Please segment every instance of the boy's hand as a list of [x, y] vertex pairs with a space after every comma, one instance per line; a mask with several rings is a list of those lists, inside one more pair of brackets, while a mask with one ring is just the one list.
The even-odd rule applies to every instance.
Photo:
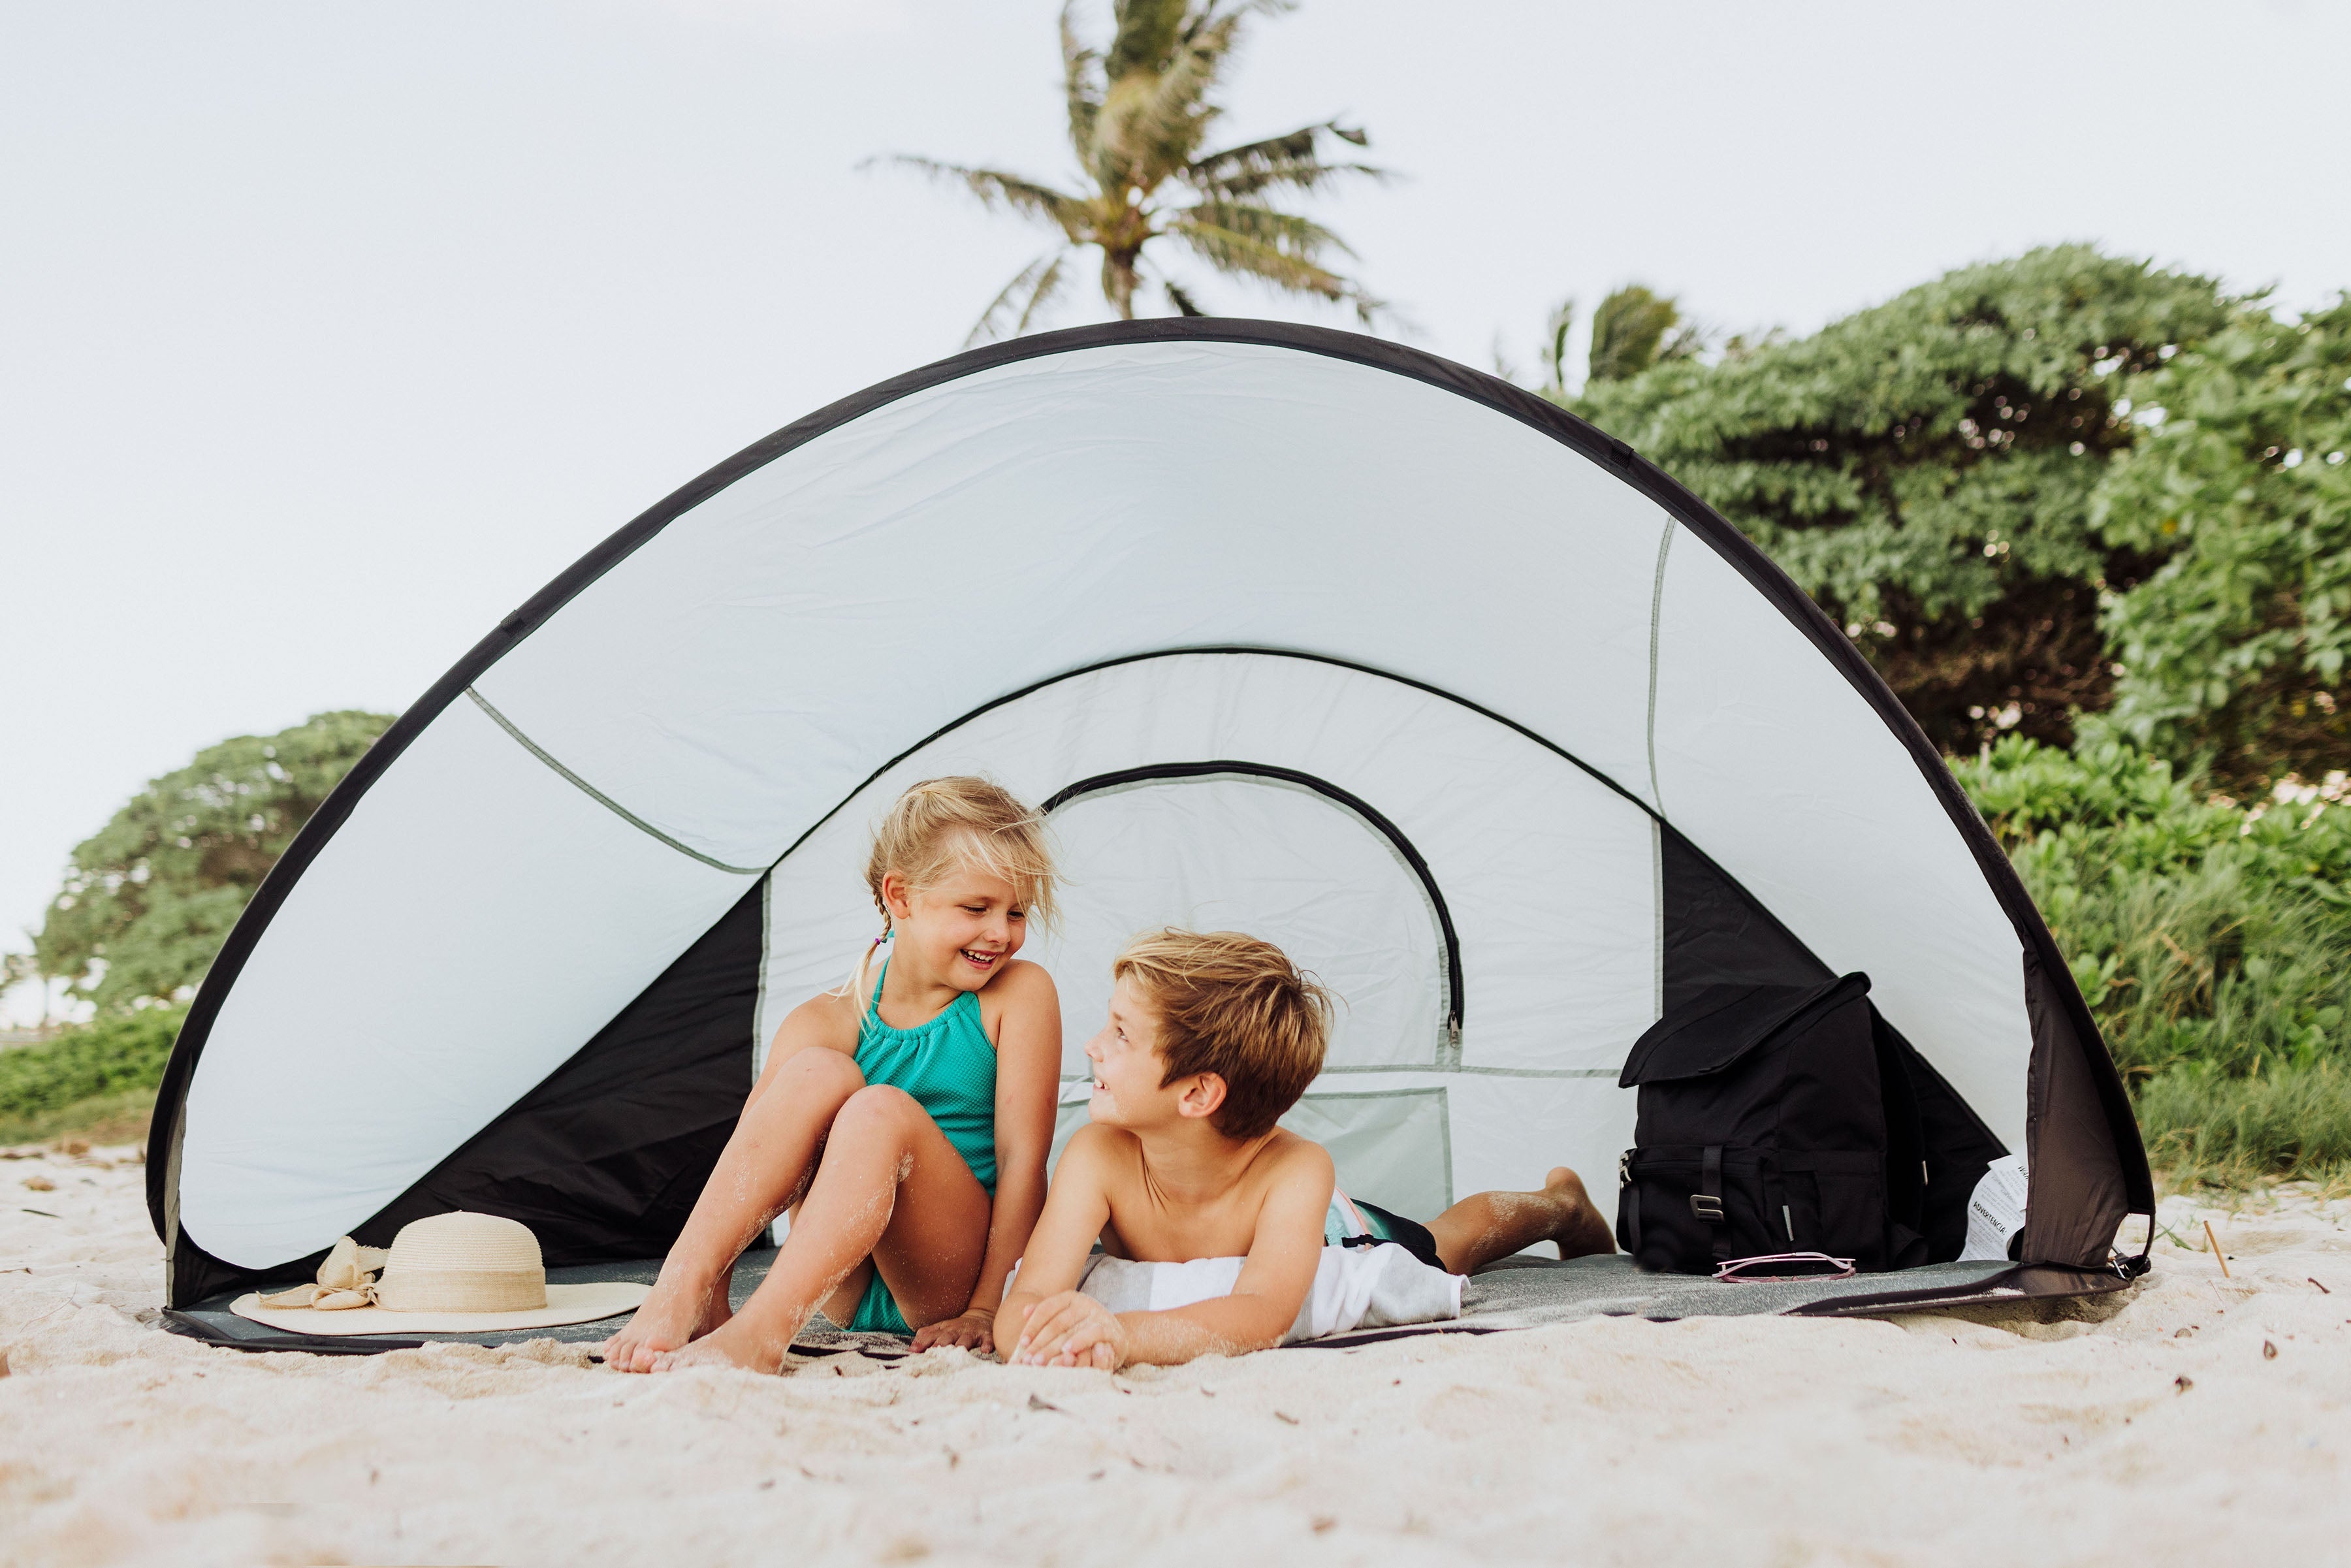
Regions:
[[933, 1348], [951, 1345], [961, 1346], [977, 1354], [987, 1355], [994, 1351], [993, 1326], [995, 1312], [990, 1309], [973, 1307], [957, 1317], [929, 1324], [917, 1331], [914, 1338], [914, 1350], [918, 1353]]
[[1129, 1343], [1124, 1324], [1100, 1301], [1073, 1291], [1066, 1291], [1047, 1298], [1029, 1310], [1011, 1361], [1013, 1364], [1081, 1366], [1113, 1372], [1125, 1363]]

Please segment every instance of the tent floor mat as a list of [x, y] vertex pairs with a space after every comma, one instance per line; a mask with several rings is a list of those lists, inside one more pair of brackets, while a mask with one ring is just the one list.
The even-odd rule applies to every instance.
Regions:
[[1743, 1315], [1871, 1316], [2096, 1294], [2127, 1286], [2117, 1275], [2000, 1260], [1943, 1263], [1846, 1279], [1724, 1283], [1707, 1276], [1641, 1272], [1625, 1254], [1561, 1260], [1522, 1256], [1502, 1260], [1472, 1277], [1464, 1291], [1463, 1316], [1452, 1322], [1364, 1330], [1309, 1342], [1302, 1347], [1336, 1348], [1430, 1333], [1485, 1333], [1533, 1328], [1603, 1316], [1637, 1317], [1655, 1322]]
[[[1704, 1276], [1641, 1273], [1623, 1253], [1563, 1261], [1522, 1256], [1503, 1260], [1472, 1277], [1464, 1293], [1464, 1316], [1452, 1322], [1356, 1331], [1290, 1348], [1341, 1348], [1416, 1334], [1514, 1331], [1604, 1316], [1632, 1316], [1657, 1322], [1740, 1315], [1869, 1316], [2097, 1294], [2126, 1288], [2129, 1282], [2112, 1273], [2002, 1261], [1952, 1262], [1849, 1279], [1725, 1284]], [[240, 1290], [161, 1314], [163, 1328], [228, 1349], [367, 1355], [436, 1343], [495, 1345], [545, 1339], [593, 1344], [610, 1336], [623, 1319], [528, 1330], [393, 1337], [301, 1335], [235, 1316], [229, 1309]], [[852, 1351], [887, 1358], [907, 1354], [906, 1341], [888, 1334], [844, 1333], [819, 1316], [795, 1344], [795, 1354], [820, 1357]], [[655, 1280], [660, 1263], [653, 1260], [549, 1269], [549, 1283]], [[746, 1253], [737, 1264], [729, 1300], [738, 1309], [764, 1278], [776, 1252], [763, 1249]]]

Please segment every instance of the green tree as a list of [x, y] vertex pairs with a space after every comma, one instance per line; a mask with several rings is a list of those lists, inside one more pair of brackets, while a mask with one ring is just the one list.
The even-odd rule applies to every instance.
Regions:
[[2158, 564], [2141, 546], [2112, 543], [2093, 523], [2092, 499], [2110, 455], [2129, 446], [2138, 428], [2116, 412], [2124, 382], [2161, 363], [2164, 350], [2199, 342], [2225, 326], [2231, 309], [2213, 281], [2067, 246], [1960, 270], [1800, 339], [1731, 343], [1717, 363], [1668, 359], [1624, 380], [1595, 378], [1570, 405], [1657, 462], [1744, 529], [1838, 619], [1940, 746], [1968, 751], [2004, 729], [2064, 741], [2075, 709], [2106, 706], [2114, 679], [2098, 621], [2100, 595], [2125, 592]]
[[99, 831], [74, 850], [68, 875], [35, 940], [34, 957], [42, 976], [66, 978], [103, 1012], [122, 1012], [141, 1002], [182, 999], [200, 981], [252, 893], [325, 796], [392, 722], [390, 716], [349, 711], [322, 714], [273, 737], [238, 737], [204, 749], [190, 766], [152, 781]]
[[1627, 380], [1658, 363], [1694, 359], [1703, 343], [1696, 328], [1683, 322], [1677, 302], [1638, 285], [1620, 288], [1604, 298], [1594, 312], [1588, 358], [1588, 379], [1593, 382]]
[[[1068, 136], [1082, 179], [1072, 192], [1010, 172], [901, 155], [895, 162], [965, 186], [992, 210], [1007, 210], [1055, 232], [1059, 241], [1008, 282], [974, 327], [971, 342], [1024, 333], [1066, 285], [1076, 252], [1100, 250], [1102, 293], [1122, 319], [1133, 319], [1151, 242], [1164, 238], [1214, 271], [1258, 281], [1280, 291], [1352, 303], [1367, 322], [1379, 307], [1356, 283], [1325, 265], [1331, 252], [1352, 255], [1331, 231], [1278, 204], [1282, 194], [1316, 193], [1352, 174], [1382, 178], [1382, 170], [1324, 156], [1327, 141], [1367, 146], [1364, 131], [1324, 120], [1273, 138], [1202, 151], [1224, 109], [1214, 100], [1250, 15], [1290, 10], [1296, 0], [1116, 0], [1113, 37], [1105, 50], [1082, 41], [1073, 18], [1074, 0], [1061, 15]], [[1204, 314], [1181, 281], [1162, 272], [1155, 276], [1172, 306], [1184, 316]]]
[[2241, 789], [2263, 785], [2283, 771], [2351, 768], [2351, 687], [2345, 680], [2351, 643], [2351, 294], [2291, 325], [2250, 304], [2223, 330], [2133, 376], [2125, 386], [2140, 438], [2113, 464], [2094, 508], [2105, 538], [2117, 548], [2168, 557], [2149, 579], [2109, 603], [2105, 620], [2120, 673], [2111, 720], [2126, 735], [2163, 754], [2203, 762], [2220, 781]]
[[[1703, 350], [1703, 336], [1696, 326], [1682, 321], [1677, 300], [1658, 296], [1644, 286], [1631, 285], [1605, 296], [1596, 310], [1587, 355], [1589, 381], [1622, 381], [1659, 362], [1694, 359]], [[1555, 398], [1564, 399], [1567, 342], [1576, 312], [1573, 300], [1563, 301], [1550, 314], [1539, 358], [1545, 373], [1543, 392]]]

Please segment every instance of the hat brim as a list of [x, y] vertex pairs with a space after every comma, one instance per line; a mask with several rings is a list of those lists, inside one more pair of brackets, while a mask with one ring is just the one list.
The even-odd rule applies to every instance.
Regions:
[[374, 1306], [329, 1311], [308, 1308], [271, 1308], [259, 1305], [259, 1291], [238, 1297], [229, 1310], [240, 1316], [288, 1333], [323, 1336], [494, 1333], [584, 1323], [634, 1312], [649, 1292], [651, 1286], [632, 1281], [549, 1285], [544, 1308], [498, 1312], [434, 1312], [389, 1310]]

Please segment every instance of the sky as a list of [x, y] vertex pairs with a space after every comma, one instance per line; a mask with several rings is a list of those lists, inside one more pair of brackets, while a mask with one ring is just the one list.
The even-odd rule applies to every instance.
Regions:
[[[0, 2], [0, 949], [26, 947], [72, 851], [145, 782], [228, 735], [273, 732], [328, 708], [403, 709], [504, 614], [632, 515], [738, 448], [841, 395], [949, 353], [1044, 236], [871, 157], [902, 152], [1067, 177], [1053, 4], [1032, 0], [584, 0], [361, 6]], [[1371, 132], [1370, 158], [1396, 172], [1311, 207], [1353, 246], [1364, 284], [1397, 308], [1392, 335], [1488, 370], [1501, 357], [1530, 380], [1547, 312], [1639, 280], [1719, 331], [1811, 329], [1959, 266], [2076, 239], [2312, 306], [2351, 282], [2350, 134], [2339, 69], [2351, 56], [2351, 4], [1746, 5], [1314, 0], [1259, 26], [1232, 80], [1224, 131], [1236, 141], [1334, 116]], [[1350, 325], [1350, 318], [1197, 275], [1184, 274], [1210, 311]], [[1103, 306], [1076, 296], [1051, 325], [1102, 319]], [[21, 988], [0, 1019], [40, 1010]]]

